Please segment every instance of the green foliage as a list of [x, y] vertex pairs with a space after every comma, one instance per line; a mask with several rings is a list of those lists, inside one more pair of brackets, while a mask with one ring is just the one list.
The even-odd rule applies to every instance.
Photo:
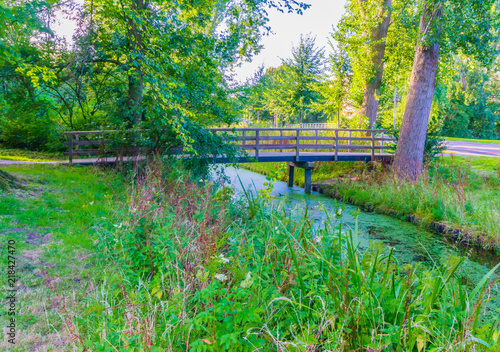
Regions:
[[[73, 130], [143, 128], [151, 131], [150, 140], [161, 130], [166, 129], [188, 150], [199, 154], [204, 150], [191, 146], [207, 136], [196, 136], [200, 127], [230, 124], [235, 121], [236, 113], [225, 72], [243, 60], [249, 59], [260, 50], [259, 38], [270, 30], [267, 24], [267, 7], [300, 13], [309, 5], [294, 1], [220, 1], [204, 0], [195, 4], [189, 1], [138, 0], [114, 1], [85, 1], [81, 8], [76, 4], [55, 1], [20, 3], [11, 0], [1, 4], [0, 18], [8, 25], [0, 29], [3, 38], [9, 38], [0, 44], [0, 71], [6, 80], [0, 95], [0, 112], [3, 117], [4, 144], [13, 147], [24, 147], [50, 149], [57, 148], [42, 134], [53, 131]], [[71, 13], [79, 25], [72, 48], [47, 28], [56, 13]], [[13, 134], [31, 140], [24, 145], [14, 143]], [[37, 131], [35, 119], [48, 127], [46, 131]], [[6, 41], [17, 44], [9, 48]]]
[[[75, 318], [75, 327], [86, 336], [84, 342], [88, 349], [105, 350], [111, 346], [122, 349], [134, 345], [144, 350], [171, 349], [198, 351], [250, 351], [256, 348], [267, 350], [281, 349], [303, 351], [311, 349], [342, 350], [362, 348], [415, 350], [436, 348], [453, 343], [458, 349], [483, 347], [496, 341], [498, 335], [493, 325], [480, 323], [481, 298], [491, 286], [490, 276], [478, 284], [468, 296], [467, 287], [455, 273], [461, 264], [461, 259], [451, 258], [444, 266], [431, 269], [420, 266], [399, 266], [391, 251], [376, 246], [361, 254], [356, 246], [355, 233], [345, 233], [337, 224], [342, 212], [341, 207], [323, 228], [312, 232], [311, 223], [305, 218], [292, 220], [281, 205], [272, 205], [259, 198], [250, 197], [236, 205], [226, 202], [229, 198], [211, 190], [211, 186], [197, 187], [185, 178], [172, 178], [176, 170], [167, 171], [163, 181], [159, 167], [154, 168], [134, 185], [128, 214], [120, 224], [109, 225], [99, 232], [96, 254], [108, 269], [101, 287], [86, 301], [86, 313]], [[106, 340], [101, 334], [106, 328]]]
[[446, 135], [452, 137], [468, 137], [488, 139], [494, 138], [498, 138], [495, 129], [495, 125], [499, 119], [498, 110], [498, 104], [496, 101], [496, 80], [492, 74], [478, 62], [473, 61], [457, 55], [453, 60], [454, 66], [458, 66], [458, 70], [451, 70], [448, 85], [440, 89], [437, 95], [440, 113], [444, 121], [443, 132]]
[[15, 113], [12, 111], [7, 111], [9, 118], [4, 117], [0, 119], [0, 140], [3, 144], [12, 148], [23, 148], [35, 151], [43, 150], [54, 151], [61, 151], [66, 148], [63, 146], [64, 140], [63, 131], [58, 124], [53, 121], [47, 113], [47, 106], [43, 106], [37, 105], [29, 107], [25, 105]]

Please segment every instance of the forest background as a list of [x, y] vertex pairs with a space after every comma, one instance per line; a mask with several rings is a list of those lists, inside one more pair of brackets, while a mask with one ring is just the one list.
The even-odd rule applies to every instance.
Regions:
[[[381, 0], [347, 1], [345, 14], [331, 34], [331, 47], [316, 47], [314, 34], [303, 36], [278, 68], [261, 68], [246, 83], [237, 83], [231, 76], [231, 69], [245, 60], [250, 60], [261, 49], [260, 38], [269, 32], [268, 11], [304, 11], [308, 5], [294, 1], [239, 1], [187, 0], [174, 2], [155, 0], [90, 0], [81, 5], [72, 1], [56, 0], [22, 2], [7, 0], [0, 7], [0, 142], [4, 147], [51, 151], [64, 151], [63, 131], [72, 130], [149, 128], [179, 143], [195, 146], [208, 137], [199, 135], [201, 128], [249, 123], [255, 126], [287, 126], [291, 124], [313, 122], [333, 122], [343, 128], [394, 127], [400, 129], [405, 109], [415, 52], [421, 34], [419, 23], [425, 6], [435, 2], [447, 9], [439, 20], [443, 33], [440, 38], [441, 52], [430, 116], [429, 132], [451, 137], [500, 139], [500, 97], [497, 52], [498, 13], [496, 1], [489, 1], [478, 8], [474, 5], [460, 7], [460, 1], [437, 1]], [[63, 12], [79, 24], [71, 44], [51, 30], [57, 13]]]

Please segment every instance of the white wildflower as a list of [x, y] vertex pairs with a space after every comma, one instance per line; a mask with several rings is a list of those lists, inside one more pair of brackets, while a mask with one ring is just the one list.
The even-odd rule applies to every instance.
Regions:
[[319, 243], [322, 241], [322, 236], [318, 235], [319, 236], [314, 237], [314, 242]]
[[224, 274], [216, 274], [215, 277], [215, 279], [220, 281], [223, 282], [227, 280], [229, 278]]
[[230, 262], [230, 259], [225, 257], [223, 254], [220, 254], [219, 257], [219, 261], [222, 263], [226, 264]]
[[247, 288], [251, 286], [253, 282], [253, 279], [251, 275], [251, 272], [249, 271], [242, 282], [240, 283], [240, 287], [245, 288]]
[[117, 224], [112, 225], [116, 228], [120, 229], [121, 228], [123, 224], [121, 223]]

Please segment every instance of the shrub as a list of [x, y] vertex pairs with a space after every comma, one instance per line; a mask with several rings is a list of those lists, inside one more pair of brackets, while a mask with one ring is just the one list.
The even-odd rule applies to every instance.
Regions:
[[43, 106], [35, 105], [18, 109], [11, 109], [6, 113], [4, 118], [0, 119], [0, 140], [5, 147], [14, 148], [18, 148], [41, 151], [60, 151], [64, 150], [64, 140], [63, 131], [61, 127], [51, 120], [47, 111]]

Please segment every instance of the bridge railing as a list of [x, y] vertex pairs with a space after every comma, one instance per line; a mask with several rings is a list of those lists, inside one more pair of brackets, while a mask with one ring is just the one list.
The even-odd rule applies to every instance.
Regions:
[[311, 128], [315, 129], [319, 128], [334, 129], [338, 128], [338, 124], [336, 123], [304, 123], [300, 124], [293, 124], [286, 126], [289, 128], [309, 129]]
[[[247, 152], [254, 152], [254, 156], [258, 161], [260, 153], [278, 151], [276, 152], [293, 151], [298, 162], [301, 154], [313, 151], [319, 153], [333, 153], [337, 161], [339, 153], [359, 153], [370, 154], [372, 158], [381, 153], [388, 147], [386, 143], [394, 141], [393, 137], [389, 135], [387, 130], [377, 129], [348, 129], [306, 128], [296, 129], [288, 128], [214, 128], [210, 130], [214, 133], [225, 133], [231, 137], [231, 141]], [[123, 134], [128, 132], [108, 130], [109, 131], [80, 131], [66, 132], [69, 162], [72, 162], [74, 157], [81, 156], [115, 156], [121, 159], [125, 156], [138, 155], [144, 148], [137, 146], [130, 145], [131, 138], [126, 138]], [[141, 130], [128, 131], [135, 134], [145, 132]], [[182, 152], [182, 148], [178, 148], [177, 152]]]
[[257, 160], [262, 152], [291, 150], [295, 152], [298, 161], [300, 158], [301, 152], [305, 153], [313, 151], [334, 153], [336, 161], [338, 158], [338, 154], [343, 152], [352, 153], [355, 151], [358, 153], [369, 153], [373, 159], [378, 154], [383, 153], [384, 149], [388, 148], [387, 142], [393, 142], [394, 138], [388, 134], [388, 130], [376, 129], [344, 129], [310, 128], [293, 129], [289, 128], [241, 128], [237, 129], [223, 128], [210, 129], [215, 133], [220, 132], [224, 132], [232, 135], [235, 143], [243, 149], [247, 151], [254, 151], [254, 155]]

